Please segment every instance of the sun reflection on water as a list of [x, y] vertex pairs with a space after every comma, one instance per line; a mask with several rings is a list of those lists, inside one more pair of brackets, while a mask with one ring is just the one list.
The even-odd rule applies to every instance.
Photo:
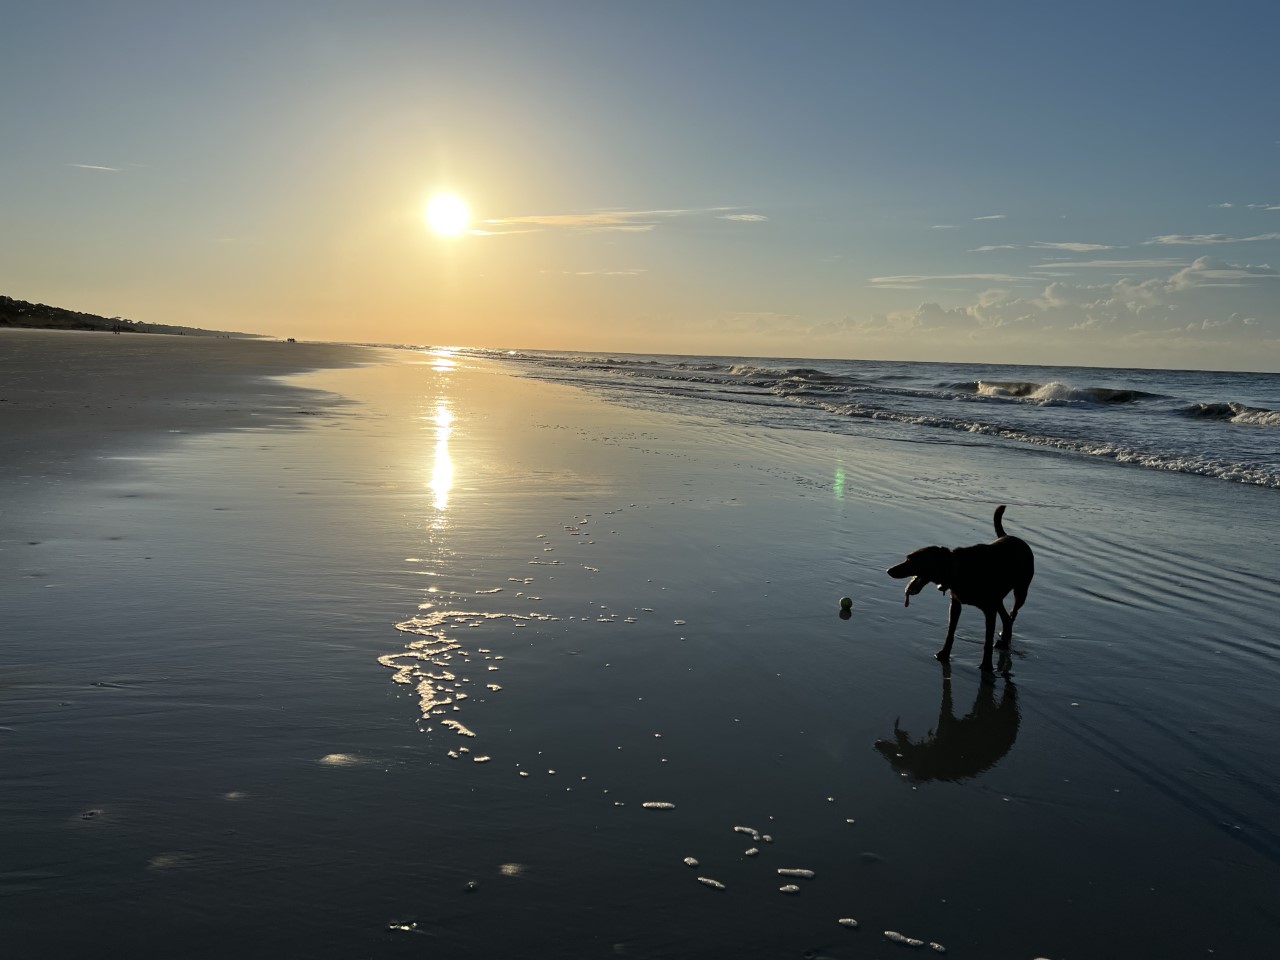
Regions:
[[431, 368], [439, 372], [447, 372], [457, 369], [458, 365], [453, 358], [459, 352], [459, 348], [451, 347], [433, 347], [428, 352], [432, 358]]
[[449, 449], [449, 438], [452, 432], [453, 417], [445, 401], [440, 401], [437, 406], [434, 421], [436, 429], [436, 440], [431, 480], [428, 486], [434, 493], [434, 507], [441, 512], [447, 510], [449, 492], [453, 486], [454, 468]]

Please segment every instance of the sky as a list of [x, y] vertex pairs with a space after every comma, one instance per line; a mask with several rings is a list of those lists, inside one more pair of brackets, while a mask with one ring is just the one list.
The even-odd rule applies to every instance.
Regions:
[[[6, 11], [0, 94], [0, 294], [129, 319], [322, 340], [594, 351], [997, 362], [1280, 371], [1280, 7], [1272, 2], [796, 2], [425, 2], [291, 0], [210, 2], [43, 2]], [[424, 206], [439, 193], [462, 197], [472, 216], [465, 232], [442, 236], [424, 220]]]

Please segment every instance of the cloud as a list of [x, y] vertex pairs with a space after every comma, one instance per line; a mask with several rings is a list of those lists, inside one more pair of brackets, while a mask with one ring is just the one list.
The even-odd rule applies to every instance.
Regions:
[[973, 274], [927, 275], [906, 275], [875, 277], [870, 278], [869, 283], [875, 288], [917, 288], [921, 284], [934, 281], [952, 281], [956, 280], [998, 282], [1032, 281], [1037, 278], [1012, 276], [1007, 274], [988, 274], [977, 273]]
[[[719, 214], [721, 219], [751, 222], [768, 220], [764, 215], [747, 213], [737, 214], [723, 214], [735, 207], [713, 207], [707, 208], [654, 209], [650, 210], [624, 210], [610, 209], [578, 213], [530, 215], [485, 219], [482, 224], [498, 226], [517, 226], [572, 230], [630, 232], [648, 232], [654, 230], [660, 223], [678, 218]], [[520, 231], [485, 231], [485, 233], [508, 233]]]
[[[1280, 346], [1280, 312], [1242, 311], [1238, 301], [1226, 313], [1221, 294], [1213, 287], [1259, 285], [1280, 279], [1280, 272], [1267, 265], [1240, 265], [1202, 256], [1191, 264], [1182, 264], [1170, 275], [1137, 281], [1126, 278], [1099, 284], [1053, 280], [1036, 295], [1017, 295], [1005, 288], [988, 288], [958, 307], [925, 302], [916, 307], [879, 314], [850, 325], [859, 332], [873, 336], [905, 332], [954, 333], [970, 340], [1000, 328], [1007, 337], [1021, 330], [1029, 342], [1046, 343], [1045, 336], [1061, 337], [1064, 345], [1086, 331], [1107, 338], [1114, 343], [1130, 341], [1159, 347], [1175, 336], [1186, 346], [1262, 341]], [[1271, 302], [1265, 296], [1257, 302], [1259, 307]]]
[[121, 168], [100, 165], [76, 163], [67, 163], [66, 166], [73, 168], [96, 171], [109, 172], [119, 172]]
[[1048, 242], [1036, 241], [1029, 246], [1032, 248], [1061, 250], [1079, 253], [1115, 249], [1112, 245], [1093, 243], [1071, 242]]
[[986, 252], [998, 250], [1005, 250], [1018, 249], [1020, 245], [1014, 244], [996, 244], [994, 245], [984, 245], [977, 248], [973, 248], [968, 252]]
[[[1251, 328], [1259, 325], [1258, 318], [1246, 316], [1239, 313], [1234, 313], [1225, 319], [1213, 319], [1207, 318], [1201, 321], [1199, 326], [1203, 331], [1225, 328]], [[1191, 324], [1187, 329], [1194, 329], [1195, 325]]]
[[1199, 286], [1241, 286], [1254, 280], [1271, 280], [1280, 277], [1280, 273], [1268, 265], [1238, 265], [1208, 257], [1200, 257], [1170, 277], [1169, 282], [1176, 290]]
[[691, 213], [687, 210], [665, 210], [631, 211], [609, 210], [585, 213], [534, 215], [499, 218], [484, 220], [484, 224], [505, 225], [528, 225], [544, 227], [597, 230], [650, 230], [663, 219]]
[[972, 218], [975, 221], [982, 221], [1001, 220], [1006, 218], [1006, 214], [996, 214], [994, 215], [990, 215], [980, 216]]
[[1150, 259], [1105, 259], [1084, 261], [1054, 260], [1043, 261], [1038, 269], [1090, 268], [1107, 269], [1166, 269], [1186, 266], [1185, 261], [1174, 258], [1154, 258]]
[[944, 230], [957, 229], [957, 225], [951, 224], [936, 224], [930, 226], [930, 229], [937, 230]]
[[1162, 235], [1143, 241], [1143, 245], [1209, 245], [1254, 242], [1280, 240], [1280, 233], [1274, 232], [1247, 237], [1230, 237], [1223, 234], [1175, 235]]

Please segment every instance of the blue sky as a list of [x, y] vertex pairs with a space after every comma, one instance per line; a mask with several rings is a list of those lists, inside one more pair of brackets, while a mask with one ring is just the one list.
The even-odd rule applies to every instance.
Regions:
[[[7, 12], [8, 51], [0, 66], [0, 294], [135, 318], [314, 338], [602, 350], [1280, 369], [1280, 72], [1274, 65], [1280, 15], [1270, 3], [778, 3], [54, 3]], [[424, 228], [422, 206], [434, 192], [456, 192], [472, 209], [471, 232], [443, 238]]]

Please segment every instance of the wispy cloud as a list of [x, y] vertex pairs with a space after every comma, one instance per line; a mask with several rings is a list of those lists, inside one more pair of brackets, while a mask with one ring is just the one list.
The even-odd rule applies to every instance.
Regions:
[[979, 216], [972, 218], [975, 221], [984, 221], [1001, 220], [1006, 218], [1006, 214], [996, 214], [992, 215]]
[[1186, 262], [1175, 258], [1155, 258], [1151, 259], [1105, 259], [1081, 261], [1070, 261], [1056, 260], [1044, 261], [1036, 270], [1054, 270], [1070, 268], [1125, 269], [1172, 269], [1187, 266]]
[[1080, 253], [1116, 249], [1111, 245], [1096, 243], [1072, 242], [1048, 242], [1036, 241], [1029, 246], [1035, 249], [1046, 249], [1061, 250]]
[[[631, 232], [649, 232], [663, 222], [678, 218], [715, 214], [724, 219], [743, 221], [762, 221], [768, 218], [758, 214], [724, 214], [733, 207], [623, 210], [612, 209], [575, 213], [530, 215], [495, 218], [482, 221], [486, 225], [507, 226], [511, 225], [544, 229]], [[508, 233], [517, 231], [488, 231], [492, 233]]]
[[119, 172], [122, 168], [101, 165], [77, 163], [67, 163], [66, 167], [88, 170], [106, 172]]
[[1227, 209], [1240, 208], [1257, 210], [1276, 211], [1280, 211], [1280, 203], [1252, 203], [1240, 204], [1228, 202], [1209, 205], [1215, 209]]
[[940, 281], [958, 281], [1008, 282], [1033, 281], [1037, 278], [1022, 277], [999, 273], [976, 273], [972, 274], [928, 275], [904, 275], [873, 277], [868, 281], [874, 288], [889, 289], [915, 289], [926, 283]]
[[937, 230], [944, 230], [957, 229], [957, 225], [953, 224], [936, 224], [930, 226], [930, 229]]
[[1143, 242], [1144, 245], [1212, 245], [1280, 240], [1280, 232], [1273, 232], [1246, 237], [1231, 237], [1223, 234], [1173, 235], [1164, 235], [1151, 238]]
[[764, 222], [769, 219], [767, 216], [758, 214], [745, 213], [743, 214], [730, 214], [722, 215], [720, 219], [743, 222]]
[[498, 218], [483, 221], [483, 223], [503, 226], [510, 225], [525, 225], [555, 228], [596, 230], [641, 229], [650, 230], [662, 219], [682, 214], [689, 211], [654, 210], [650, 211], [600, 211], [584, 213], [533, 215]]
[[972, 248], [969, 252], [987, 252], [999, 250], [1007, 250], [1018, 249], [1020, 245], [1014, 244], [996, 244], [994, 245], [984, 245], [976, 248]]

